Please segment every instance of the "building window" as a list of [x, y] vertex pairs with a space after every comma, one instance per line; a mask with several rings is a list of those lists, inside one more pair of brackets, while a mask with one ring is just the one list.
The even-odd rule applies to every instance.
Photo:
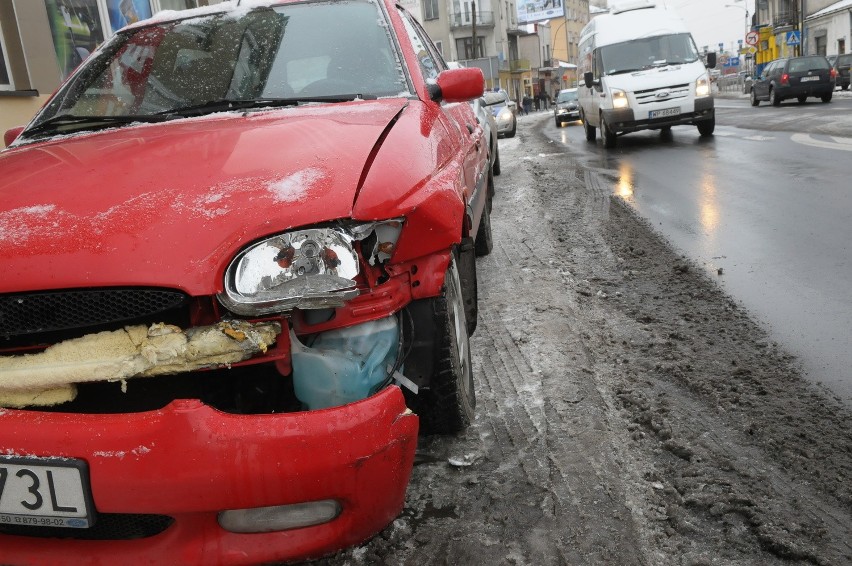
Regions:
[[473, 45], [473, 38], [471, 37], [461, 38], [456, 40], [456, 44], [460, 59], [470, 60], [471, 59], [476, 59], [484, 56], [484, 37], [477, 35], [477, 50], [474, 52]]
[[2, 30], [0, 30], [0, 90], [13, 90], [13, 85], [12, 85], [10, 69], [3, 37]]
[[423, 5], [424, 16], [424, 20], [434, 20], [439, 18], [439, 5], [438, 0], [424, 0]]

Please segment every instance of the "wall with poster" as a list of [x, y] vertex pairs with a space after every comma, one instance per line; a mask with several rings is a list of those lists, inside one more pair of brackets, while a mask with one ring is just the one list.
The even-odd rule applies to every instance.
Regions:
[[48, 18], [61, 78], [63, 80], [105, 39], [101, 8], [97, 0], [45, 0]]
[[44, 0], [60, 70], [60, 77], [63, 81], [91, 52], [107, 38], [126, 25], [148, 18], [152, 16], [151, 0]]
[[564, 6], [562, 0], [518, 0], [517, 8], [519, 24], [523, 24], [536, 22], [553, 18], [560, 18], [564, 16]]
[[127, 25], [152, 17], [151, 4], [149, 0], [106, 0], [109, 17], [110, 26], [112, 31], [116, 31]]

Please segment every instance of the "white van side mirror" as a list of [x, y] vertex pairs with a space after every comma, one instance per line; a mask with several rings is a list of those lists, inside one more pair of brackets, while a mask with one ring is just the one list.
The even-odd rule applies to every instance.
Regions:
[[595, 84], [595, 83], [592, 72], [585, 72], [583, 75], [584, 83], [587, 88], [592, 88]]

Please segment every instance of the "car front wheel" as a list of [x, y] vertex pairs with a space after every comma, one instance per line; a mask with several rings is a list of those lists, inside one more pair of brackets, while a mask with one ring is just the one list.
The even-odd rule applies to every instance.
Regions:
[[509, 132], [505, 133], [507, 138], [511, 138], [515, 137], [517, 128], [517, 122], [513, 120], [512, 128]]
[[458, 432], [469, 426], [473, 419], [476, 401], [475, 397], [468, 329], [457, 261], [454, 253], [447, 270], [441, 296], [432, 299], [432, 308], [436, 326], [435, 336], [437, 357], [429, 388], [423, 389], [410, 398], [410, 407], [419, 416], [421, 432], [425, 434], [441, 434]]
[[499, 147], [495, 142], [495, 154], [494, 161], [492, 167], [492, 174], [495, 176], [499, 176], [501, 173], [500, 159], [499, 152]]
[[750, 98], [751, 104], [754, 108], [760, 104], [759, 98], [758, 100], [756, 93], [754, 89], [751, 89], [750, 94]]
[[610, 149], [614, 148], [616, 145], [616, 134], [611, 130], [609, 126], [606, 122], [603, 116], [601, 116], [600, 123], [601, 139], [605, 148]]
[[589, 141], [596, 141], [596, 128], [588, 123], [584, 115], [580, 115], [583, 122], [586, 140]]
[[701, 121], [696, 124], [700, 136], [709, 136], [713, 134], [715, 129], [715, 118], [712, 119]]

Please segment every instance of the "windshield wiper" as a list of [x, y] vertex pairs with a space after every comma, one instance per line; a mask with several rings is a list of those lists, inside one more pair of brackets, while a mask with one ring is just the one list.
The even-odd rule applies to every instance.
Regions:
[[615, 75], [620, 74], [631, 73], [636, 72], [642, 70], [642, 69], [637, 68], [634, 68], [630, 69], [622, 69], [611, 71], [606, 74], [611, 75]]
[[24, 135], [60, 133], [69, 133], [74, 131], [91, 130], [141, 122], [150, 123], [163, 122], [174, 118], [169, 116], [147, 115], [88, 116], [82, 116], [67, 114], [62, 114], [48, 119], [26, 130]]
[[199, 104], [161, 111], [159, 115], [180, 116], [185, 117], [198, 116], [211, 113], [260, 108], [292, 106], [313, 102], [346, 102], [358, 99], [365, 100], [378, 98], [373, 95], [349, 94], [336, 95], [286, 98], [231, 99], [222, 99], [210, 101]]

